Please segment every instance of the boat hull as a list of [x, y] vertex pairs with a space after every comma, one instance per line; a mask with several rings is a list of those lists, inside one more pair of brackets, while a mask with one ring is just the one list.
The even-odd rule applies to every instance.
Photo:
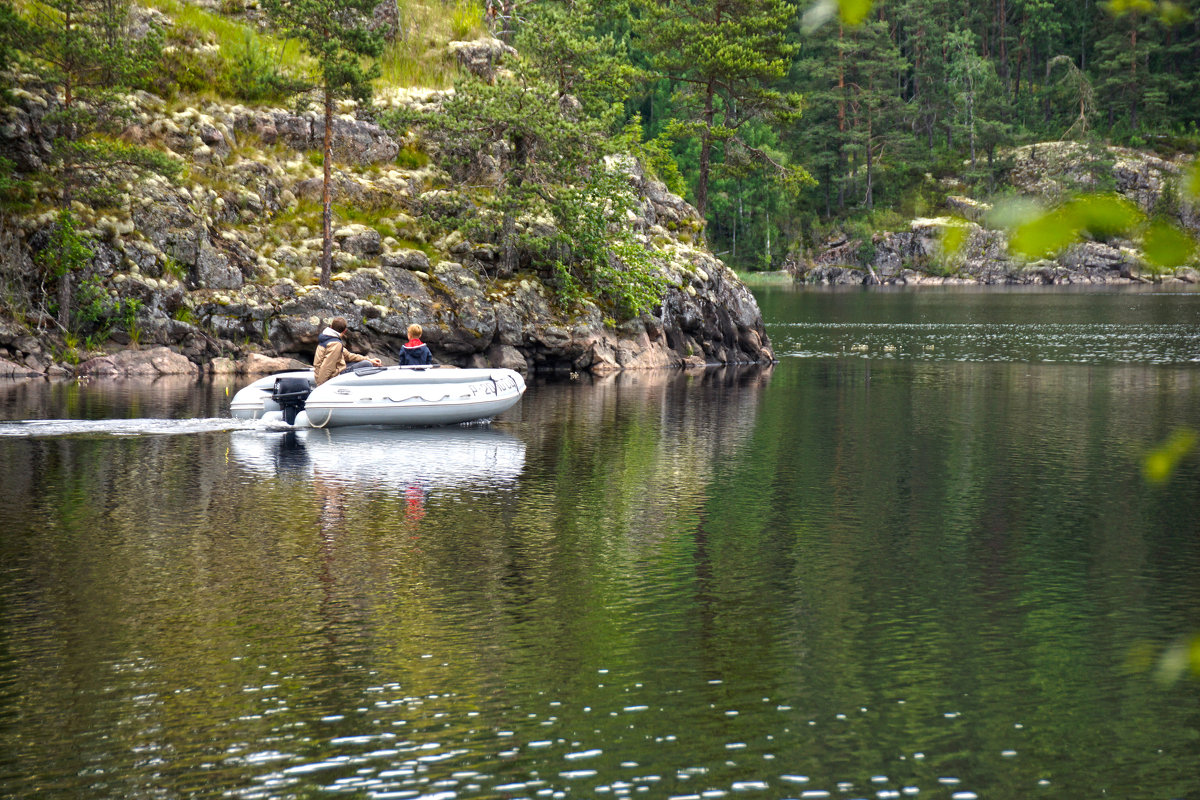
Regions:
[[[490, 418], [510, 408], [519, 401], [526, 388], [523, 378], [515, 371], [504, 369], [471, 369], [388, 367], [344, 373], [313, 389], [305, 401], [304, 408], [295, 419], [295, 427], [337, 427], [361, 425], [432, 426], [456, 424]], [[271, 397], [276, 379], [286, 377], [311, 379], [312, 371], [295, 371], [270, 376], [256, 381], [238, 392], [231, 402], [230, 413], [236, 418], [282, 420], [281, 410]]]

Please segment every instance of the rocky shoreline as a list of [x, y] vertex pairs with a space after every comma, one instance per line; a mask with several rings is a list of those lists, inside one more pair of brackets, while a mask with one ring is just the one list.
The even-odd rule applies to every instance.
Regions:
[[[953, 193], [947, 197], [947, 215], [911, 220], [906, 230], [879, 232], [867, 237], [835, 236], [811, 252], [792, 257], [786, 267], [798, 282], [822, 285], [944, 286], [949, 285], [1092, 285], [1199, 284], [1200, 274], [1193, 263], [1165, 269], [1148, 266], [1136, 241], [1118, 238], [1079, 241], [1049, 260], [1025, 261], [1010, 252], [1004, 209]], [[1111, 146], [1097, 153], [1075, 142], [1050, 142], [1016, 148], [1010, 155], [1012, 163], [1007, 180], [1021, 203], [1038, 202], [1048, 207], [1080, 193], [1108, 191], [1130, 202], [1148, 216], [1163, 217], [1194, 236], [1200, 234], [1200, 205], [1178, 189], [1182, 176], [1192, 163], [1190, 158], [1165, 159], [1146, 152]], [[953, 254], [942, 250], [943, 233], [952, 226], [961, 236], [961, 245]], [[1104, 183], [1095, 174], [1097, 161], [1105, 165]]]
[[[323, 289], [314, 280], [321, 248], [314, 208], [319, 209], [320, 172], [311, 155], [319, 143], [318, 114], [208, 102], [203, 108], [170, 109], [162, 99], [142, 92], [127, 96], [130, 120], [124, 139], [160, 149], [187, 165], [188, 177], [176, 183], [157, 176], [124, 185], [114, 205], [98, 210], [77, 202], [74, 209], [93, 252], [86, 274], [101, 285], [110, 306], [137, 309], [131, 324], [114, 325], [102, 341], [74, 341], [58, 332], [45, 312], [37, 313], [38, 286], [27, 287], [23, 314], [0, 319], [0, 375], [47, 375], [223, 373], [256, 374], [311, 361], [318, 333], [336, 315], [350, 321], [349, 348], [393, 363], [411, 322], [419, 323], [438, 362], [462, 366], [504, 366], [524, 372], [593, 372], [771, 362], [774, 358], [756, 301], [737, 276], [699, 241], [703, 223], [696, 210], [629, 159], [613, 161], [607, 168], [622, 170], [641, 202], [630, 224], [669, 286], [657, 309], [622, 322], [587, 300], [565, 309], [549, 289], [552, 274], [536, 266], [527, 253], [515, 269], [503, 266], [496, 242], [471, 240], [457, 220], [470, 199], [434, 161], [417, 158], [422, 143], [394, 137], [347, 106], [335, 121], [333, 148], [338, 162], [333, 199], [364, 220], [343, 224], [335, 230], [333, 286]], [[29, 85], [14, 91], [0, 123], [0, 153], [35, 187], [54, 138], [57, 100]], [[56, 218], [53, 209], [0, 218], [0, 264], [6, 277], [38, 274], [34, 255], [45, 246]], [[378, 99], [377, 105], [437, 104], [439, 93], [419, 90]]]
[[1049, 286], [1094, 285], [1124, 286], [1161, 284], [1200, 285], [1200, 271], [1192, 267], [1180, 267], [1165, 272], [1148, 269], [1130, 242], [1083, 242], [1073, 245], [1055, 259], [1025, 262], [1008, 254], [1006, 234], [972, 223], [966, 224], [967, 238], [961, 252], [948, 261], [942, 252], [941, 237], [947, 226], [962, 223], [943, 217], [913, 220], [909, 231], [875, 234], [870, 241], [870, 258], [858, 258], [853, 255], [864, 250], [862, 241], [845, 238], [828, 243], [827, 249], [809, 264], [788, 269], [796, 281], [817, 285], [963, 286]]

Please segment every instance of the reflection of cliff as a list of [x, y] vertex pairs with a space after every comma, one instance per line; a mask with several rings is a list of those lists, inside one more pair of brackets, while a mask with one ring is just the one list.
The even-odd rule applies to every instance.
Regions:
[[[536, 402], [524, 403], [521, 412], [531, 448], [543, 450], [545, 458], [568, 458], [572, 466], [599, 477], [593, 488], [613, 499], [627, 495], [644, 499], [653, 494], [655, 503], [680, 492], [693, 493], [706, 486], [720, 460], [730, 458], [744, 445], [754, 427], [762, 390], [772, 374], [772, 367], [728, 367], [690, 372], [664, 371], [616, 374], [569, 384], [543, 384], [536, 391]], [[563, 487], [572, 494], [585, 486]]]
[[752, 366], [703, 370], [626, 373], [587, 380], [585, 384], [543, 384], [536, 389], [536, 402], [524, 403], [521, 412], [525, 436], [545, 467], [572, 477], [558, 485], [564, 496], [582, 500], [585, 495], [596, 500], [604, 510], [604, 522], [639, 537], [656, 537], [661, 522], [679, 510], [687, 514], [706, 493], [720, 464], [735, 457], [754, 430], [762, 390], [769, 380], [773, 368]]
[[228, 401], [224, 396], [205, 388], [198, 391], [195, 377], [166, 376], [153, 379], [145, 378], [115, 379], [95, 378], [80, 382], [48, 382], [43, 379], [0, 379], [0, 420], [69, 418], [80, 419], [161, 418], [165, 419], [214, 418], [228, 415]]
[[[692, 372], [627, 373], [596, 379], [535, 385], [517, 410], [520, 433], [529, 446], [529, 461], [509, 519], [497, 528], [461, 531], [455, 553], [437, 554], [459, 563], [468, 552], [470, 567], [440, 574], [440, 589], [474, 608], [478, 618], [494, 621], [485, 636], [519, 642], [526, 651], [521, 668], [559, 685], [577, 680], [576, 664], [669, 639], [673, 624], [682, 618], [670, 609], [675, 601], [690, 602], [679, 590], [694, 567], [691, 561], [692, 535], [709, 496], [718, 492], [722, 469], [741, 458], [752, 437], [770, 368], [724, 369]], [[651, 638], [645, 615], [615, 613], [615, 619], [628, 619], [636, 629], [616, 630], [609, 625], [616, 606], [631, 609], [647, 602], [656, 606], [661, 632]], [[482, 663], [481, 667], [498, 683], [510, 680], [507, 663]]]

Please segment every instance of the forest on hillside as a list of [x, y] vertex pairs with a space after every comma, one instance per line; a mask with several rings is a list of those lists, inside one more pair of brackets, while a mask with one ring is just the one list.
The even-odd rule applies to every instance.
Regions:
[[[60, 85], [74, 71], [79, 92], [107, 81], [164, 95], [212, 92], [250, 103], [294, 103], [315, 57], [326, 71], [368, 65], [337, 89], [362, 99], [386, 86], [445, 86], [463, 79], [456, 69], [421, 63], [422, 42], [481, 36], [487, 30], [521, 54], [504, 62], [522, 92], [573, 98], [591, 138], [598, 133], [637, 154], [649, 169], [700, 209], [711, 249], [738, 269], [777, 268], [791, 250], [815, 244], [835, 229], [868, 232], [937, 211], [950, 183], [956, 192], [983, 198], [1004, 191], [1009, 147], [1059, 139], [1130, 145], [1170, 155], [1195, 152], [1200, 141], [1200, 0], [824, 0], [790, 3], [779, 0], [453, 0], [422, 5], [414, 0], [387, 0], [393, 15], [387, 46], [358, 47], [346, 38], [339, 61], [325, 62], [318, 50], [323, 34], [310, 23], [339, 8], [378, 19], [381, 6], [370, 0], [340, 3], [323, 0], [231, 0], [204, 4], [207, 13], [243, 27], [228, 35], [211, 20], [180, 23], [191, 4], [162, 0], [149, 4], [175, 17], [173, 28], [114, 54], [95, 43], [78, 48], [53, 27], [66, 18], [99, 19], [99, 39], [120, 37], [121, 26], [103, 24], [137, 7], [126, 0], [7, 0], [0, 4], [0, 54], [6, 65], [43, 69]], [[570, 150], [575, 163], [595, 162], [594, 140], [579, 148], [578, 124], [545, 117], [502, 121], [517, 142], [541, 141], [543, 153]], [[198, 36], [221, 52], [215, 66], [185, 61], [180, 42]], [[475, 112], [514, 107], [510, 95], [477, 84]], [[510, 188], [531, 185], [533, 172], [509, 182]], [[406, 51], [416, 60], [396, 66]], [[566, 174], [551, 163], [545, 174]], [[29, 34], [40, 17], [43, 32]]]
[[[687, 10], [696, 20], [769, 15], [776, 27], [777, 77], [769, 87], [799, 103], [801, 115], [772, 118], [731, 80], [720, 92], [716, 149], [705, 213], [712, 247], [741, 268], [777, 264], [790, 244], [815, 242], [833, 227], [876, 229], [938, 210], [937, 179], [953, 179], [966, 192], [982, 198], [1003, 190], [1007, 147], [1033, 142], [1066, 139], [1153, 149], [1165, 155], [1195, 153], [1200, 140], [1200, 3], [1139, 0], [901, 0], [841, 4], [841, 9], [760, 1], [689, 0], [669, 7]], [[705, 76], [698, 63], [670, 68], [672, 53], [652, 39], [629, 37], [633, 61], [661, 74], [647, 95], [634, 103], [652, 135], [695, 117], [687, 102]], [[702, 136], [677, 141], [673, 151], [695, 200], [700, 170]], [[816, 182], [778, 182], [778, 164], [797, 165]], [[740, 35], [736, 26], [717, 27], [735, 49]], [[764, 157], [745, 157], [755, 147]]]

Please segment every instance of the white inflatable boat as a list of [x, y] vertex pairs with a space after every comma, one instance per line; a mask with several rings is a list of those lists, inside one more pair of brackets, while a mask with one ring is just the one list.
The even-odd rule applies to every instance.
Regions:
[[231, 401], [231, 413], [234, 418], [274, 421], [300, 428], [318, 428], [360, 425], [436, 426], [488, 419], [510, 408], [519, 401], [526, 388], [520, 373], [507, 369], [461, 369], [449, 367], [376, 367], [365, 365], [336, 376], [320, 386], [315, 386], [312, 370], [280, 373], [259, 379], [238, 391]]

